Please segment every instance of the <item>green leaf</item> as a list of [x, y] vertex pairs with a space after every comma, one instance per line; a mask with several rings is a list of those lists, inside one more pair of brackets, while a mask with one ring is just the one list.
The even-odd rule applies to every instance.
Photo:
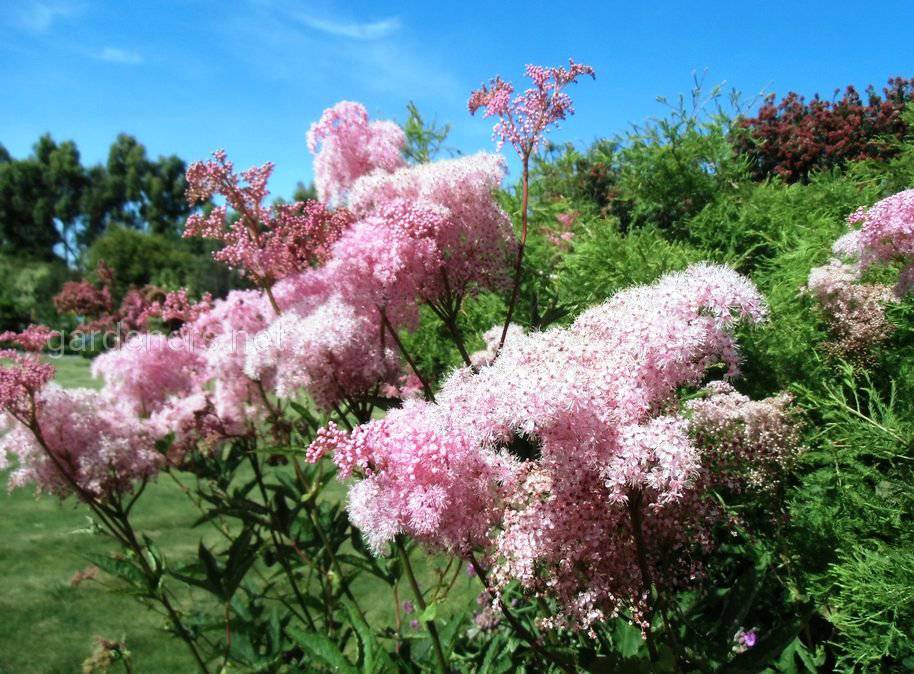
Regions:
[[332, 671], [339, 672], [343, 674], [359, 674], [359, 670], [348, 661], [334, 642], [322, 634], [302, 631], [291, 627], [288, 631], [290, 635], [304, 650], [320, 660], [330, 667]]
[[141, 592], [145, 593], [147, 589], [145, 576], [140, 568], [132, 562], [125, 559], [118, 559], [101, 555], [88, 555], [87, 559], [91, 562], [110, 575], [127, 583], [135, 589]]
[[224, 594], [221, 575], [217, 560], [201, 540], [198, 547], [198, 556], [203, 565], [210, 591], [220, 597], [226, 599], [230, 598]]
[[437, 613], [439, 603], [437, 601], [427, 605], [418, 615], [417, 619], [423, 622], [431, 622], [435, 620]]

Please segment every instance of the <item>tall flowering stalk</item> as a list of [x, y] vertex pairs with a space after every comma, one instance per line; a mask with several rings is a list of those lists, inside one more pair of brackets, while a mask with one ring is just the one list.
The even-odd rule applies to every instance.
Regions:
[[514, 86], [500, 77], [496, 77], [472, 93], [467, 106], [472, 115], [484, 108], [484, 118], [493, 117], [499, 118], [492, 131], [500, 149], [505, 142], [511, 143], [521, 160], [522, 168], [521, 236], [515, 261], [513, 287], [499, 344], [499, 350], [504, 344], [519, 292], [521, 270], [528, 229], [529, 175], [529, 162], [532, 155], [544, 141], [546, 131], [574, 112], [571, 98], [562, 90], [583, 75], [595, 76], [594, 68], [569, 60], [569, 68], [527, 65], [524, 71], [534, 86], [515, 96]]
[[[278, 309], [270, 287], [278, 280], [326, 260], [332, 244], [351, 221], [344, 210], [330, 211], [321, 203], [313, 201], [267, 206], [263, 203], [269, 194], [267, 183], [273, 171], [272, 163], [250, 168], [237, 175], [225, 151], [214, 152], [212, 161], [193, 163], [187, 170], [188, 202], [192, 204], [208, 201], [217, 194], [225, 199], [225, 205], [217, 206], [208, 212], [191, 215], [186, 224], [185, 237], [197, 236], [221, 240], [225, 245], [214, 254], [214, 258], [242, 271], [264, 289], [274, 308]], [[237, 217], [236, 221], [230, 217], [229, 208]]]

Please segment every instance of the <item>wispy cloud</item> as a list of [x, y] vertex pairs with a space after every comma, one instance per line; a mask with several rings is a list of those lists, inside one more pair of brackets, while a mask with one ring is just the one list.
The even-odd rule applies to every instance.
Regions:
[[81, 6], [73, 2], [59, 1], [36, 0], [31, 2], [24, 2], [10, 14], [14, 23], [24, 30], [35, 33], [44, 33], [50, 30], [58, 20], [78, 14], [81, 10]]
[[296, 12], [291, 15], [297, 21], [314, 30], [333, 36], [366, 41], [383, 39], [392, 36], [400, 30], [401, 24], [399, 18], [391, 17], [376, 21], [366, 22], [350, 22], [316, 17]]
[[143, 63], [144, 59], [139, 52], [132, 50], [128, 50], [112, 47], [106, 47], [96, 54], [97, 59], [113, 63], [132, 65], [137, 65]]

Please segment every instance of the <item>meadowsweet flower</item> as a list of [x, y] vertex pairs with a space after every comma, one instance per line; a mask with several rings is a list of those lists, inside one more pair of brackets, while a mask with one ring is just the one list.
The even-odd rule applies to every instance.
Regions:
[[158, 334], [141, 334], [131, 338], [118, 348], [107, 351], [94, 359], [91, 368], [93, 376], [104, 380], [104, 391], [111, 401], [136, 415], [147, 416], [161, 408], [169, 397], [189, 394], [195, 387], [195, 383], [203, 364], [201, 357], [187, 342], [179, 337], [169, 337]]
[[235, 426], [260, 419], [269, 412], [266, 393], [274, 387], [272, 370], [262, 369], [255, 380], [245, 375], [245, 361], [250, 350], [262, 347], [257, 336], [268, 327], [275, 314], [264, 294], [257, 291], [235, 291], [229, 292], [225, 299], [216, 300], [210, 310], [204, 312], [182, 328], [182, 338], [194, 344], [203, 364], [197, 379], [200, 386], [205, 386], [217, 416], [228, 426]]
[[[151, 317], [159, 318], [168, 327], [173, 330], [180, 328], [183, 324], [191, 322], [212, 307], [212, 297], [210, 293], [206, 293], [197, 301], [192, 301], [189, 297], [186, 287], [175, 291], [166, 293], [161, 301], [156, 301], [147, 305], [138, 321], [145, 325]], [[132, 304], [136, 302], [135, 298], [131, 300]]]
[[319, 120], [311, 125], [307, 135], [308, 149], [315, 155], [314, 164], [315, 185], [321, 202], [341, 202], [350, 188], [358, 178], [376, 171], [389, 173], [406, 164], [402, 152], [406, 145], [406, 138], [402, 129], [394, 122], [383, 120], [370, 121], [365, 107], [358, 102], [342, 101], [325, 110]]
[[26, 329], [20, 332], [10, 331], [0, 333], [0, 342], [4, 342], [16, 345], [26, 351], [39, 352], [43, 350], [51, 340], [61, 334], [43, 325], [30, 324]]
[[164, 457], [156, 449], [154, 439], [143, 421], [129, 415], [110, 403], [103, 393], [86, 389], [64, 389], [50, 383], [34, 395], [34, 409], [31, 417], [13, 422], [0, 440], [0, 452], [7, 452], [17, 458], [17, 468], [11, 473], [9, 483], [12, 488], [33, 482], [39, 490], [64, 497], [74, 492], [74, 484], [85, 494], [99, 499], [131, 491], [135, 481], [153, 477], [163, 465]]
[[911, 289], [911, 279], [914, 275], [914, 189], [908, 189], [890, 196], [867, 208], [860, 208], [848, 217], [848, 223], [854, 228], [835, 242], [833, 252], [839, 256], [852, 259], [863, 271], [876, 264], [900, 261], [904, 266], [895, 290], [900, 297]]
[[704, 450], [706, 457], [706, 467], [712, 474], [709, 478], [733, 491], [742, 491], [748, 488], [764, 491], [776, 490], [802, 450], [800, 434], [800, 424], [793, 411], [793, 397], [785, 392], [756, 402], [736, 391], [730, 383], [718, 381], [710, 384], [702, 390], [702, 395], [686, 404], [689, 432]]
[[[472, 365], [477, 368], [489, 365], [494, 361], [498, 354], [499, 343], [503, 328], [503, 325], [495, 325], [483, 334], [483, 339], [486, 345], [484, 349], [470, 354], [470, 360]], [[522, 327], [516, 324], [512, 323], [508, 326], [507, 338], [512, 341], [517, 338], [523, 336], [524, 332]]]
[[391, 411], [385, 418], [367, 423], [348, 435], [333, 427], [322, 433], [307, 454], [312, 462], [325, 452], [332, 452], [342, 480], [356, 473], [363, 477], [351, 487], [348, 504], [350, 518], [355, 525], [362, 529], [370, 545], [378, 551], [398, 533], [405, 533], [436, 546], [465, 549], [484, 542], [496, 514], [494, 492], [503, 461], [495, 456], [488, 456], [478, 451], [464, 434], [437, 426], [434, 406], [422, 401], [407, 401], [402, 408]]
[[[279, 279], [301, 271], [326, 259], [331, 244], [351, 222], [346, 210], [329, 211], [321, 203], [313, 201], [265, 206], [263, 202], [269, 195], [267, 184], [273, 170], [272, 164], [249, 168], [236, 176], [232, 163], [223, 151], [216, 151], [211, 161], [192, 163], [187, 171], [187, 198], [191, 204], [208, 200], [215, 195], [223, 196], [227, 205], [214, 207], [210, 212], [193, 214], [187, 220], [184, 237], [198, 236], [222, 241], [225, 245], [213, 255], [215, 259], [242, 271], [259, 284], [268, 287]], [[229, 208], [236, 218], [230, 217]]]
[[[341, 478], [358, 477], [349, 492], [349, 515], [376, 550], [401, 532], [433, 546], [459, 551], [478, 546], [486, 549], [492, 577], [498, 584], [518, 581], [530, 591], [555, 597], [564, 609], [554, 624], [586, 626], [626, 608], [640, 615], [644, 609], [643, 588], [633, 535], [632, 508], [640, 515], [650, 548], [646, 555], [655, 578], [669, 586], [686, 585], [700, 575], [700, 554], [712, 545], [710, 524], [723, 517], [715, 502], [705, 498], [707, 455], [691, 435], [688, 417], [678, 413], [677, 392], [683, 387], [699, 385], [711, 366], [722, 365], [727, 376], [738, 375], [739, 355], [732, 329], [738, 321], [760, 322], [767, 315], [764, 303], [752, 284], [728, 268], [697, 264], [683, 272], [667, 275], [653, 285], [632, 288], [581, 315], [570, 327], [516, 335], [487, 367], [457, 369], [436, 394], [437, 404], [414, 401], [347, 434], [334, 427], [321, 434], [308, 458], [332, 453]], [[665, 561], [669, 550], [677, 551], [672, 562]]]
[[[845, 358], [866, 359], [873, 347], [888, 338], [895, 329], [886, 316], [886, 306], [898, 300], [890, 285], [861, 283], [862, 269], [859, 262], [845, 263], [833, 257], [827, 264], [810, 270], [806, 290], [817, 302], [824, 314], [832, 339], [826, 345], [829, 350]], [[839, 242], [838, 249], [847, 250], [846, 243]]]
[[34, 354], [25, 354], [12, 350], [0, 350], [0, 413], [5, 413], [23, 421], [28, 420], [32, 414], [35, 397], [54, 376], [55, 372], [53, 366], [43, 362]]
[[528, 156], [543, 142], [545, 131], [551, 126], [556, 125], [574, 112], [571, 98], [562, 90], [583, 75], [595, 76], [593, 68], [570, 60], [568, 68], [527, 65], [524, 72], [534, 86], [515, 96], [515, 90], [512, 84], [497, 77], [471, 94], [468, 105], [471, 115], [484, 108], [484, 117], [499, 117], [492, 133], [500, 147], [506, 142], [511, 144], [521, 157]]
[[[505, 168], [504, 159], [487, 152], [469, 156], [406, 167], [389, 174], [376, 173], [363, 177], [354, 184], [349, 195], [348, 206], [358, 218], [379, 217], [389, 223], [388, 229], [432, 245], [432, 273], [422, 294], [424, 300], [434, 300], [444, 292], [445, 275], [450, 293], [462, 297], [479, 288], [493, 288], [507, 285], [506, 270], [512, 248], [513, 236], [509, 220], [494, 198], [494, 193], [503, 179]], [[409, 204], [413, 209], [404, 211], [404, 204]]]
[[336, 295], [330, 297], [309, 314], [301, 316], [293, 311], [285, 312], [256, 337], [256, 348], [247, 349], [244, 369], [246, 376], [258, 380], [266, 370], [272, 373], [273, 390], [279, 398], [294, 398], [306, 390], [319, 407], [330, 410], [338, 401], [357, 400], [369, 395], [382, 383], [395, 381], [399, 372], [399, 363], [393, 351], [381, 343], [379, 322], [368, 314], [359, 311]]

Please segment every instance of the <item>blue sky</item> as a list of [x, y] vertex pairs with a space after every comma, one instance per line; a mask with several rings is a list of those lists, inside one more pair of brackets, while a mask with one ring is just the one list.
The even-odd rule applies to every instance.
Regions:
[[176, 153], [188, 160], [203, 158], [216, 148], [225, 148], [238, 166], [275, 161], [274, 194], [289, 194], [297, 180], [310, 181], [312, 163], [303, 139], [309, 125], [329, 105], [341, 99], [362, 100], [372, 116], [402, 120], [408, 100], [414, 100], [425, 115], [454, 125], [450, 144], [466, 152], [492, 148], [489, 121], [469, 117], [465, 105], [469, 91], [496, 73], [518, 81], [525, 63], [558, 64], [570, 56], [597, 68], [597, 82], [586, 81], [572, 89], [578, 113], [553, 137], [584, 144], [664, 111], [655, 98], [689, 91], [693, 71], [707, 71], [706, 83], [737, 87], [749, 100], [761, 91], [827, 93], [847, 84], [883, 83], [889, 75], [914, 76], [914, 3], [909, 1], [757, 2], [475, 2], [313, 2], [285, 0], [98, 2], [86, 0], [6, 0], [0, 16], [0, 82], [5, 100], [0, 109], [0, 140], [14, 156], [24, 156], [41, 132], [77, 142], [86, 163], [102, 162], [115, 135], [123, 131], [136, 135], [152, 155]]

